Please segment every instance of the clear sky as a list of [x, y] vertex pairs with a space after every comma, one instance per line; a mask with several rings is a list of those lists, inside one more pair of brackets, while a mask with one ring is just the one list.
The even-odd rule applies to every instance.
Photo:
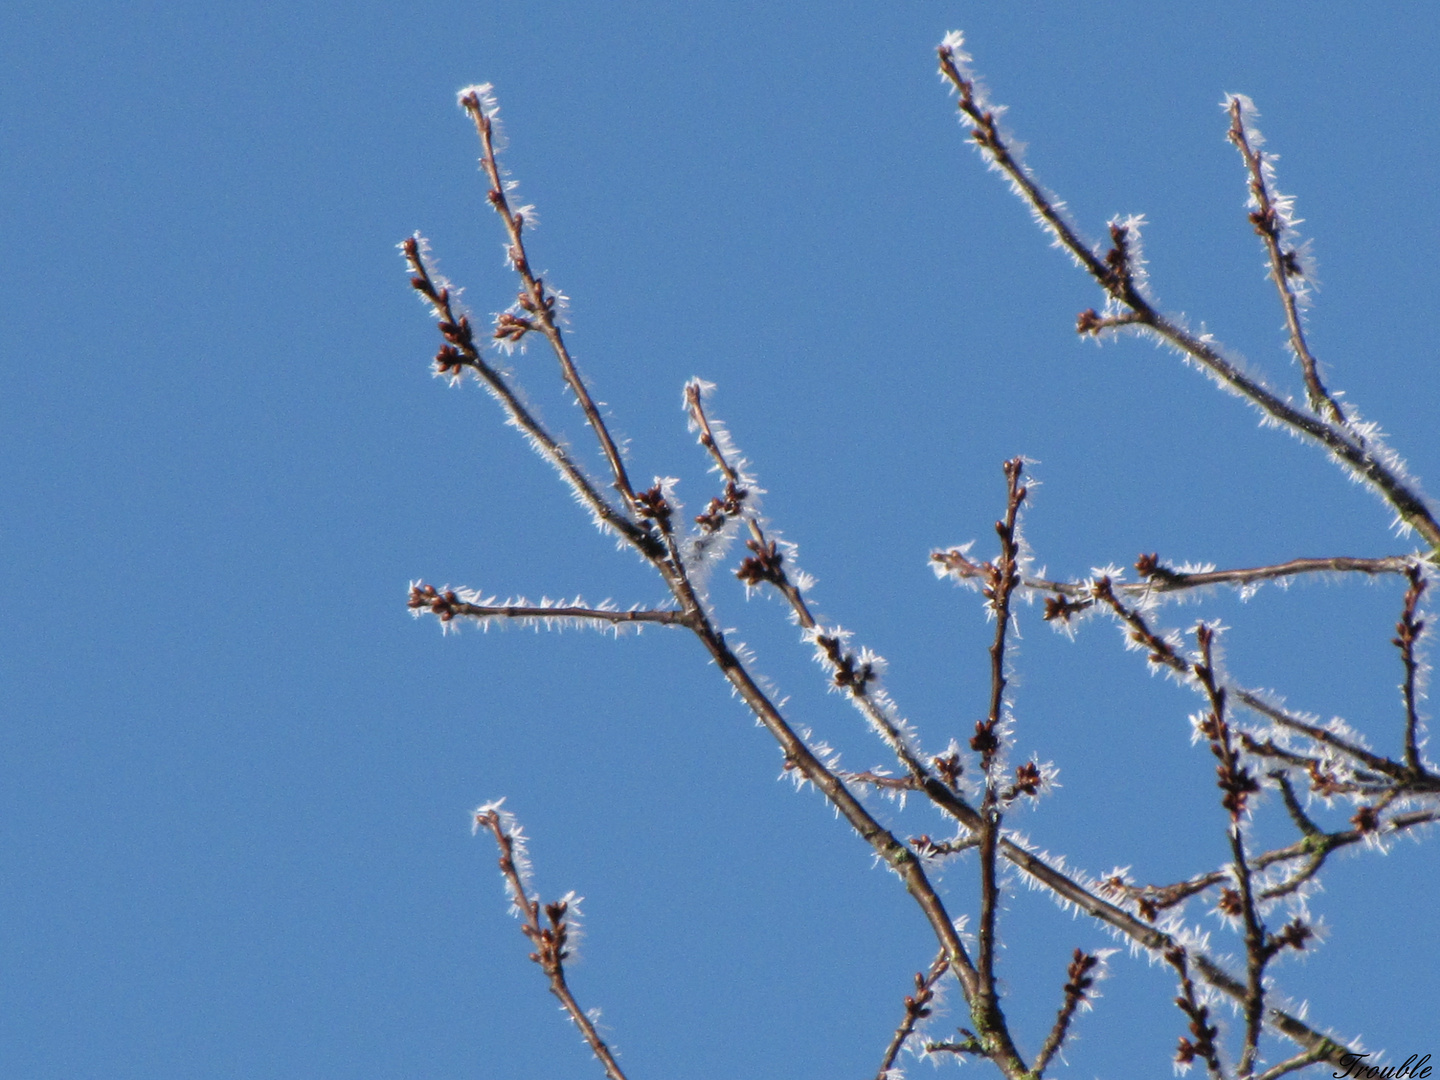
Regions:
[[[0, 189], [8, 248], [0, 325], [0, 1073], [17, 1079], [599, 1077], [533, 968], [470, 809], [502, 794], [528, 828], [541, 891], [585, 895], [586, 937], [572, 980], [636, 1078], [871, 1076], [933, 939], [900, 886], [816, 796], [778, 780], [781, 758], [684, 632], [448, 634], [405, 611], [408, 581], [653, 605], [665, 597], [654, 575], [595, 531], [481, 391], [430, 378], [436, 331], [409, 291], [395, 244], [419, 228], [480, 318], [514, 297], [456, 89], [495, 83], [524, 200], [539, 207], [532, 257], [570, 298], [571, 341], [642, 477], [673, 476], [696, 511], [715, 488], [679, 410], [683, 381], [699, 374], [768, 491], [766, 510], [817, 579], [815, 604], [891, 661], [890, 688], [933, 751], [984, 715], [989, 631], [977, 597], [933, 578], [927, 552], [972, 539], [989, 555], [1008, 456], [1037, 461], [1026, 535], [1053, 576], [1079, 576], [1142, 553], [1240, 567], [1300, 556], [1408, 553], [1383, 506], [1310, 447], [1268, 428], [1172, 355], [1135, 339], [1095, 346], [1074, 336], [1075, 314], [1101, 300], [970, 149], [934, 69], [933, 46], [960, 28], [1032, 166], [1096, 238], [1112, 214], [1144, 213], [1154, 295], [1300, 396], [1219, 101], [1230, 90], [1252, 95], [1320, 266], [1312, 339], [1336, 387], [1387, 431], [1416, 474], [1440, 490], [1436, 58], [1440, 12], [1422, 5], [917, 3], [135, 3], [11, 0], [0, 14]], [[1073, 643], [1043, 624], [1023, 609], [1014, 694], [1018, 750], [1056, 763], [1062, 787], [1014, 823], [1079, 867], [1161, 884], [1226, 861], [1211, 755], [1188, 738], [1195, 695], [1150, 674], [1109, 625], [1088, 623]], [[1440, 920], [1434, 845], [1336, 858], [1311, 909], [1329, 930], [1323, 947], [1276, 973], [1316, 1022], [1391, 1058], [1440, 1049]], [[1170, 626], [1222, 619], [1231, 675], [1323, 717], [1344, 716], [1385, 753], [1399, 752], [1398, 582], [1309, 582], [1165, 611]], [[1183, 1022], [1166, 973], [1122, 952], [1068, 1055], [1074, 1077], [1164, 1075]], [[720, 579], [714, 600], [791, 710], [860, 769], [886, 756], [825, 682], [779, 606]], [[1021, 1046], [1032, 1054], [1054, 1013], [1071, 949], [1112, 942], [1016, 883], [1002, 915], [1002, 972]], [[514, 367], [547, 419], [589, 446], [544, 354], [532, 348]], [[955, 913], [975, 912], [973, 861], [943, 879]], [[901, 834], [944, 828], [925, 808], [880, 806]], [[1199, 904], [1190, 915], [1224, 953], [1237, 939]], [[1270, 801], [1259, 834], [1289, 842]]]

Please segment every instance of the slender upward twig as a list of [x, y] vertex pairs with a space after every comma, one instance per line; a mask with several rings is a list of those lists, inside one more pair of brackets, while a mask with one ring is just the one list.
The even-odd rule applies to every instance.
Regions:
[[1182, 1067], [1187, 1067], [1198, 1057], [1203, 1061], [1212, 1080], [1223, 1080], [1224, 1076], [1215, 1040], [1219, 1033], [1218, 1028], [1210, 1022], [1209, 1008], [1200, 1002], [1190, 973], [1185, 950], [1177, 947], [1165, 951], [1165, 959], [1175, 970], [1179, 979], [1180, 994], [1174, 1002], [1190, 1021], [1188, 1037], [1180, 1037], [1175, 1057], [1176, 1063]]
[[1420, 669], [1416, 646], [1426, 626], [1425, 620], [1419, 618], [1417, 612], [1421, 598], [1428, 585], [1420, 567], [1414, 566], [1409, 569], [1409, 587], [1405, 595], [1402, 615], [1396, 627], [1397, 634], [1392, 643], [1400, 650], [1405, 672], [1402, 684], [1402, 692], [1406, 715], [1405, 738], [1405, 759], [1409, 770], [1417, 776], [1425, 770], [1420, 755], [1419, 729], [1420, 723], [1417, 701], [1419, 694], [1417, 679]]
[[1087, 1000], [1095, 981], [1094, 969], [1100, 965], [1100, 958], [1076, 948], [1067, 970], [1067, 982], [1064, 988], [1064, 1000], [1053, 1025], [1034, 1063], [1034, 1073], [1037, 1078], [1041, 1076], [1063, 1045], [1077, 1011]]
[[1241, 824], [1251, 795], [1259, 792], [1259, 785], [1242, 761], [1226, 713], [1227, 695], [1217, 680], [1213, 653], [1215, 630], [1203, 623], [1195, 629], [1200, 657], [1190, 665], [1196, 680], [1204, 690], [1210, 710], [1200, 718], [1199, 731], [1208, 741], [1217, 760], [1217, 785], [1223, 793], [1222, 804], [1229, 814], [1228, 837], [1232, 854], [1232, 874], [1236, 888], [1222, 893], [1221, 910], [1243, 920], [1247, 978], [1245, 995], [1242, 1006], [1246, 1027], [1237, 1074], [1246, 1078], [1253, 1073], [1264, 1016], [1264, 971], [1271, 954], [1266, 948], [1267, 933], [1258, 913], [1252, 872], [1247, 859]]
[[727, 517], [742, 519], [751, 537], [747, 545], [752, 554], [743, 561], [737, 576], [749, 587], [769, 582], [789, 604], [802, 631], [806, 631], [836, 688], [846, 691], [849, 699], [885, 742], [922, 791], [940, 805], [969, 812], [954, 783], [946, 783], [922, 760], [887, 702], [877, 692], [877, 663], [860, 652], [847, 647], [846, 636], [834, 629], [826, 632], [818, 623], [776, 542], [770, 538], [756, 513], [744, 478], [727, 454], [704, 407], [701, 383], [693, 379], [685, 388], [686, 405], [699, 441], [725, 481], [725, 498], [713, 499], [707, 512], [696, 519], [701, 528], [718, 531]]
[[1291, 284], [1292, 278], [1301, 278], [1305, 274], [1300, 251], [1282, 247], [1282, 238], [1291, 226], [1288, 200], [1276, 197], [1271, 187], [1271, 165], [1248, 121], [1253, 121], [1254, 109], [1248, 98], [1231, 94], [1227, 105], [1231, 123], [1229, 137], [1240, 153], [1250, 177], [1249, 185], [1254, 209], [1250, 215], [1251, 222], [1264, 243], [1271, 266], [1271, 274], [1285, 312], [1290, 345], [1301, 365], [1311, 409], [1337, 425], [1346, 426], [1348, 421], [1338, 401], [1326, 390], [1319, 375], [1318, 364], [1307, 342], [1296, 293]]
[[612, 472], [615, 486], [630, 507], [635, 504], [635, 494], [619, 449], [574, 364], [555, 315], [556, 297], [532, 271], [523, 240], [524, 214], [511, 209], [496, 155], [494, 124], [495, 108], [487, 86], [470, 88], [460, 94], [459, 103], [472, 118], [482, 143], [482, 165], [490, 181], [489, 200], [504, 224], [510, 239], [509, 258], [524, 287], [519, 306], [528, 314], [501, 319], [496, 335], [504, 337], [509, 327], [508, 340], [517, 340], [529, 329], [538, 327], [549, 342], [561, 366], [564, 379], [583, 411], [600, 444]]
[[1000, 894], [996, 859], [1005, 803], [996, 767], [1002, 744], [1006, 684], [1006, 643], [1011, 617], [1010, 600], [1021, 579], [1018, 568], [1020, 545], [1017, 531], [1019, 511], [1028, 491], [1022, 483], [1024, 461], [1016, 457], [1003, 465], [1008, 488], [1005, 517], [994, 525], [1001, 545], [997, 559], [989, 565], [982, 591], [996, 622], [995, 632], [990, 651], [990, 693], [987, 717], [977, 723], [969, 746], [980, 755], [985, 787], [980, 813], [979, 852], [981, 879], [977, 964], [980, 1003], [975, 1016], [982, 1038], [1001, 1013], [995, 977], [996, 920]]
[[566, 449], [546, 430], [497, 369], [486, 361], [475, 344], [473, 327], [466, 315], [456, 313], [452, 294], [448, 285], [437, 282], [426, 263], [424, 246], [417, 235], [402, 242], [401, 247], [412, 275], [411, 285], [433, 309], [445, 342], [436, 357], [437, 370], [444, 375], [465, 368], [472, 370], [501, 404], [513, 424], [526, 435], [538, 452], [559, 470], [564, 480], [599, 521], [643, 549], [654, 544], [653, 538], [600, 494]]
[[915, 992], [904, 999], [905, 1015], [887, 1047], [876, 1075], [876, 1080], [891, 1080], [893, 1068], [905, 1043], [915, 1031], [920, 1021], [931, 1015], [931, 1004], [935, 998], [935, 986], [948, 968], [947, 958], [943, 950], [932, 963], [926, 974], [916, 973], [914, 978]]
[[516, 857], [516, 835], [506, 827], [501, 814], [492, 806], [480, 808], [475, 817], [476, 828], [484, 828], [491, 832], [500, 851], [500, 867], [522, 921], [522, 929], [536, 949], [529, 956], [545, 972], [550, 989], [603, 1066], [609, 1080], [627, 1080], [607, 1043], [601, 1038], [592, 1021], [575, 999], [566, 979], [564, 961], [568, 958], [569, 918], [574, 901], [569, 897], [543, 906], [547, 922], [541, 924], [541, 902], [528, 893]]

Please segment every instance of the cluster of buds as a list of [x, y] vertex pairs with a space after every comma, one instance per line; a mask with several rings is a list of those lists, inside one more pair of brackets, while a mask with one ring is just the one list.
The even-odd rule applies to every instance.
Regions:
[[1089, 599], [1073, 600], [1063, 594], [1053, 594], [1045, 598], [1044, 602], [1043, 619], [1048, 622], [1058, 619], [1063, 623], [1068, 623], [1071, 617], [1087, 609], [1093, 605], [1094, 601]]
[[1067, 970], [1067, 983], [1064, 989], [1067, 999], [1078, 1002], [1087, 998], [1095, 982], [1094, 970], [1100, 963], [1099, 957], [1085, 952], [1081, 948], [1076, 948]]
[[914, 995], [907, 995], [904, 1000], [905, 1008], [905, 1025], [913, 1029], [918, 1022], [932, 1015], [932, 1010], [929, 1006], [935, 997], [935, 991], [930, 981], [921, 973], [915, 973], [914, 980], [916, 989]]
[[1135, 563], [1135, 568], [1138, 574], [1142, 579], [1166, 585], [1178, 585], [1185, 581], [1186, 575], [1180, 573], [1163, 564], [1156, 553], [1140, 554]]
[[658, 483], [648, 489], [637, 493], [635, 499], [637, 510], [642, 518], [655, 521], [663, 533], [669, 533], [672, 509], [664, 495], [662, 485]]
[[447, 590], [442, 593], [429, 584], [420, 583], [412, 586], [407, 606], [413, 610], [427, 609], [437, 616], [441, 622], [451, 622], [459, 613], [462, 602], [454, 590]]
[[1000, 747], [1000, 743], [997, 731], [998, 721], [988, 719], [977, 721], [975, 725], [975, 733], [969, 742], [971, 749], [982, 756], [982, 766], [987, 772]]
[[774, 540], [765, 543], [752, 539], [747, 541], [747, 546], [753, 554], [745, 558], [736, 572], [736, 577], [747, 586], [755, 587], [764, 582], [780, 585], [786, 580], [782, 569], [783, 557]]
[[722, 530], [728, 520], [738, 518], [743, 510], [743, 505], [749, 494], [749, 490], [737, 486], [734, 481], [727, 481], [723, 497], [713, 497], [708, 504], [705, 511], [695, 517], [695, 522], [706, 534], [713, 534]]
[[1270, 943], [1275, 951], [1288, 947], [1302, 952], [1306, 947], [1306, 942], [1315, 936], [1314, 930], [1297, 916], [1278, 934], [1272, 936]]
[[1212, 706], [1200, 719], [1197, 730], [1209, 741], [1211, 751], [1219, 762], [1217, 766], [1217, 785], [1223, 793], [1222, 804], [1235, 820], [1245, 812], [1249, 796], [1259, 792], [1260, 786], [1250, 769], [1243, 766], [1232, 737], [1231, 729], [1225, 718], [1226, 690], [1217, 684], [1212, 659], [1215, 630], [1202, 623], [1195, 631], [1202, 659], [1193, 664], [1194, 675], [1204, 688]]
[[[537, 328], [536, 319], [543, 323], [548, 323], [553, 319], [556, 297], [544, 289], [543, 279], [536, 278], [534, 290], [539, 297], [538, 303], [529, 289], [523, 290], [517, 296], [517, 306], [529, 315], [516, 314], [512, 311], [503, 312], [495, 317], [494, 339], [512, 345], [519, 342], [525, 335]], [[517, 213], [517, 226], [523, 219]]]
[[521, 929], [536, 946], [536, 951], [529, 954], [529, 959], [540, 965], [547, 974], [555, 974], [570, 955], [567, 947], [569, 934], [566, 918], [569, 907], [568, 901], [562, 900], [543, 905], [549, 926], [543, 927], [529, 923], [522, 924]]
[[495, 339], [503, 342], [516, 343], [535, 327], [530, 320], [504, 311], [495, 317], [496, 327], [492, 335]]
[[459, 377], [466, 365], [463, 355], [453, 346], [447, 343], [440, 348], [435, 357], [435, 369], [437, 374], [447, 376], [453, 379]]
[[1015, 783], [1002, 793], [1002, 801], [1009, 803], [1022, 796], [1037, 797], [1042, 781], [1042, 774], [1037, 764], [1033, 761], [1015, 767]]
[[963, 772], [963, 766], [958, 753], [951, 752], [947, 754], [933, 757], [931, 761], [931, 766], [950, 789], [958, 790], [960, 778]]
[[1218, 1027], [1210, 1022], [1209, 1008], [1196, 1000], [1193, 984], [1189, 976], [1184, 951], [1177, 947], [1171, 947], [1164, 957], [1181, 975], [1182, 994], [1175, 999], [1175, 1004], [1189, 1019], [1189, 1037], [1180, 1036], [1174, 1061], [1183, 1068], [1190, 1065], [1198, 1058], [1203, 1059], [1215, 1074], [1219, 1075], [1219, 1057], [1215, 1040], [1219, 1033]]
[[1115, 298], [1123, 300], [1134, 293], [1133, 273], [1131, 263], [1131, 231], [1128, 226], [1119, 222], [1112, 222], [1109, 227], [1112, 244], [1104, 259], [1106, 269], [1101, 284]]
[[832, 680], [836, 687], [846, 689], [858, 696], [863, 695], [868, 684], [878, 678], [872, 663], [859, 660], [855, 653], [844, 650], [842, 639], [837, 635], [816, 634], [815, 641], [833, 670]]
[[1319, 761], [1310, 761], [1307, 766], [1307, 772], [1309, 777], [1311, 790], [1325, 798], [1329, 798], [1333, 796], [1350, 790], [1351, 786], [1336, 775], [1332, 769]]
[[[1249, 796], [1260, 791], [1260, 785], [1249, 769], [1239, 764], [1239, 758], [1230, 742], [1230, 731], [1228, 723], [1214, 710], [1202, 716], [1199, 726], [1200, 733], [1209, 740], [1212, 753], [1220, 760], [1217, 766], [1217, 786], [1223, 791], [1222, 804], [1235, 818], [1244, 813]], [[1218, 692], [1223, 695], [1223, 689]]]
[[1359, 808], [1349, 821], [1357, 831], [1368, 834], [1378, 831], [1380, 823], [1379, 812], [1375, 806], [1365, 805]]

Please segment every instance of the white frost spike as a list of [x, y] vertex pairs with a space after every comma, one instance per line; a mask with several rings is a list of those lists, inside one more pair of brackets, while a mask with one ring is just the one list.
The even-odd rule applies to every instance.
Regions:
[[[575, 959], [579, 945], [585, 937], [583, 920], [584, 914], [580, 907], [585, 898], [571, 890], [559, 898], [558, 902], [565, 905], [564, 921], [567, 931], [567, 949], [571, 960]], [[591, 1018], [593, 1022], [598, 1016], [598, 1008], [595, 1016]]]

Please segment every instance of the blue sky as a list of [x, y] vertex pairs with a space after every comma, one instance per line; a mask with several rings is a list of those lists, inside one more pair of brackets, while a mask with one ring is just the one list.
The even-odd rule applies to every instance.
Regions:
[[[1037, 461], [1026, 532], [1041, 564], [1064, 577], [1146, 553], [1236, 567], [1307, 555], [1408, 553], [1385, 508], [1325, 460], [1145, 341], [1080, 342], [1073, 317], [1100, 299], [970, 149], [934, 71], [934, 44], [959, 27], [1034, 169], [1093, 237], [1113, 214], [1144, 213], [1154, 294], [1300, 395], [1218, 102], [1228, 90], [1252, 96], [1321, 268], [1312, 339], [1337, 388], [1384, 428], [1420, 478], [1440, 486], [1437, 402], [1434, 58], [1440, 15], [1415, 7], [1361, 13], [1354, 5], [730, 4], [50, 4], [11, 3], [0, 17], [0, 183], [9, 237], [0, 325], [0, 589], [0, 1071], [15, 1078], [600, 1076], [547, 995], [505, 906], [491, 848], [470, 834], [468, 811], [502, 794], [528, 828], [542, 892], [584, 894], [587, 936], [573, 980], [638, 1077], [870, 1076], [933, 943], [899, 885], [816, 797], [777, 780], [780, 758], [686, 636], [441, 632], [404, 609], [410, 579], [514, 593], [658, 604], [661, 583], [594, 529], [477, 387], [451, 390], [427, 373], [437, 335], [409, 292], [394, 244], [419, 228], [480, 317], [514, 296], [456, 89], [494, 82], [511, 142], [507, 164], [541, 214], [531, 256], [570, 298], [571, 341], [642, 477], [672, 476], [697, 510], [714, 487], [679, 409], [684, 380], [699, 374], [767, 489], [766, 511], [819, 581], [815, 604], [892, 662], [888, 685], [933, 750], [970, 731], [985, 707], [988, 629], [976, 596], [933, 579], [927, 552], [974, 538], [988, 554], [1009, 455]], [[1015, 824], [1080, 867], [1159, 883], [1222, 864], [1226, 841], [1208, 751], [1188, 741], [1194, 695], [1156, 677], [1100, 622], [1068, 641], [1025, 609], [1014, 664], [1018, 746], [1058, 765], [1062, 788]], [[1398, 1059], [1440, 1048], [1435, 850], [1409, 842], [1335, 861], [1313, 906], [1329, 940], [1278, 978], [1318, 1023]], [[1165, 611], [1171, 625], [1222, 619], [1233, 677], [1399, 748], [1398, 583], [1314, 582]], [[1069, 1053], [1069, 1076], [1163, 1075], [1183, 1023], [1164, 972], [1121, 954]], [[778, 604], [719, 584], [715, 603], [802, 721], [862, 768], [886, 759], [813, 665]], [[1007, 894], [1002, 972], [1022, 1044], [1044, 1037], [1071, 949], [1111, 942], [1018, 885]], [[549, 422], [585, 445], [579, 416], [534, 348], [514, 368]], [[944, 879], [954, 910], [974, 912], [974, 865], [958, 864]], [[911, 835], [942, 824], [915, 806], [889, 819]], [[1235, 939], [1197, 905], [1222, 952]]]

